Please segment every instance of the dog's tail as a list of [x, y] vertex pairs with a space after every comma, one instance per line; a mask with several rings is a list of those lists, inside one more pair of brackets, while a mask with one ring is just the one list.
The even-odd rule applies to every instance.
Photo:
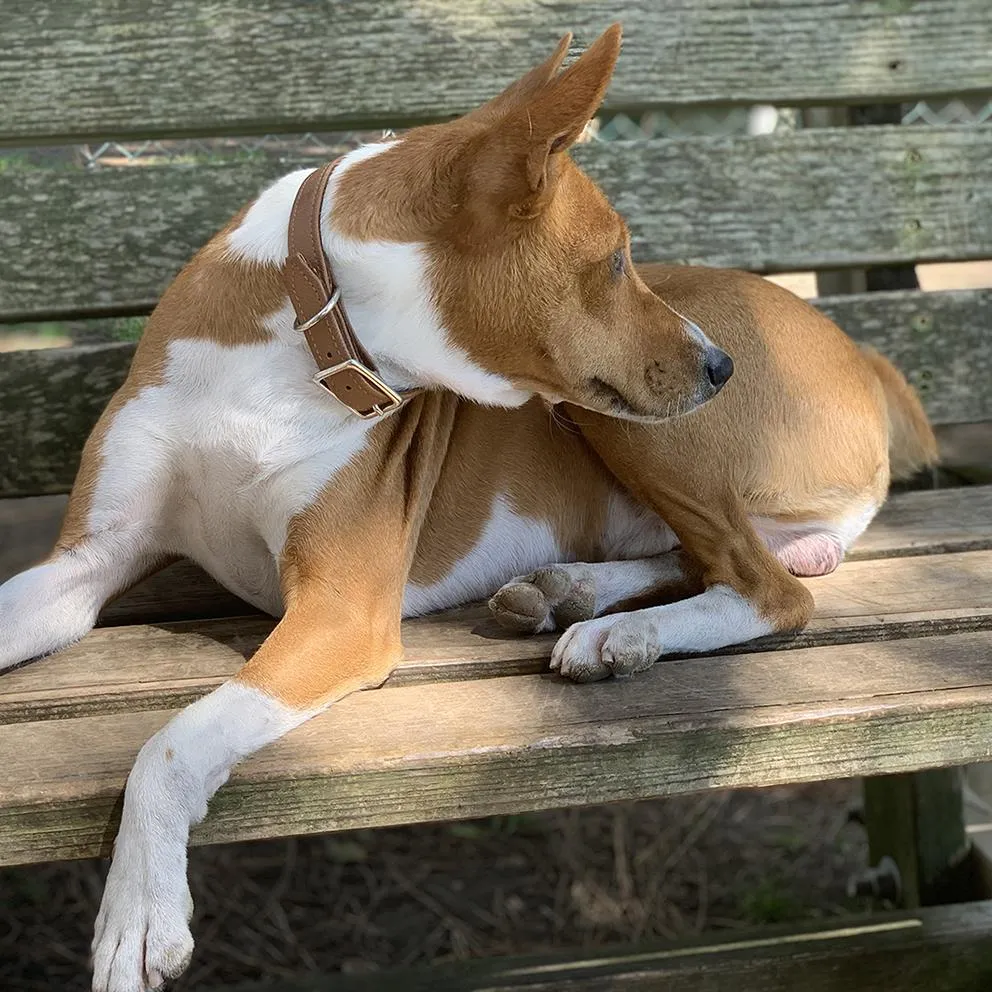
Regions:
[[917, 394], [898, 370], [872, 347], [862, 346], [862, 351], [880, 382], [885, 396], [889, 426], [889, 453], [891, 478], [896, 479], [905, 479], [922, 469], [936, 464], [939, 458], [937, 441]]

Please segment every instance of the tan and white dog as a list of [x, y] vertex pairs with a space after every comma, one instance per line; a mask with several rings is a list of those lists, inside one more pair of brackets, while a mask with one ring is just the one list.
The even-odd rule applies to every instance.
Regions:
[[[818, 311], [759, 277], [728, 271], [654, 266], [634, 270], [624, 223], [565, 153], [601, 103], [620, 46], [615, 26], [561, 73], [568, 37], [548, 61], [468, 117], [350, 152], [332, 175], [320, 215], [320, 237], [360, 341], [391, 387], [422, 390], [389, 417], [361, 420], [310, 380], [315, 370], [282, 282], [290, 209], [308, 171], [293, 172], [268, 188], [202, 250], [169, 287], [149, 322], [130, 373], [88, 440], [60, 540], [49, 559], [0, 586], [0, 669], [63, 648], [89, 631], [105, 601], [175, 556], [189, 556], [236, 594], [282, 619], [237, 677], [181, 712], [142, 748], [127, 784], [123, 816], [94, 939], [94, 990], [128, 992], [154, 987], [184, 969], [192, 949], [186, 869], [187, 834], [237, 762], [356, 689], [381, 684], [401, 656], [400, 619], [491, 595], [495, 615], [518, 632], [565, 628], [551, 665], [580, 682], [644, 670], [664, 653], [711, 650], [807, 622], [812, 598], [796, 577], [834, 569], [884, 500], [892, 468], [904, 473], [933, 459], [934, 441], [916, 398], [890, 364], [858, 348]], [[635, 598], [655, 604], [638, 611], [617, 611]], [[564, 404], [561, 420], [551, 418], [547, 401]]]

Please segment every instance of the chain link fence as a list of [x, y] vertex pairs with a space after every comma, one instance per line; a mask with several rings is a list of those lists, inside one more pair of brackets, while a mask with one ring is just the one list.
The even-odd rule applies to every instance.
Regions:
[[[364, 142], [379, 140], [392, 132], [372, 131], [312, 132], [293, 135], [271, 134], [253, 137], [152, 140], [140, 142], [107, 142], [75, 146], [71, 150], [72, 157], [88, 168], [123, 167], [195, 160], [207, 156], [223, 155], [333, 157]], [[588, 133], [589, 140], [608, 141], [687, 136], [761, 134], [792, 130], [802, 127], [802, 114], [798, 109], [760, 105], [704, 108], [659, 108], [636, 115], [620, 113], [602, 115], [591, 123]], [[904, 125], [962, 125], [978, 126], [992, 123], [992, 95], [978, 98], [926, 101], [900, 105], [901, 119]]]

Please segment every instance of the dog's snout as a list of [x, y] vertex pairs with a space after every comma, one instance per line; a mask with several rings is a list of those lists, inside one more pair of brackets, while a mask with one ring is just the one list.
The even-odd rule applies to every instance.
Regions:
[[734, 366], [732, 358], [725, 352], [714, 346], [709, 346], [706, 351], [704, 360], [706, 376], [715, 391], [720, 391], [733, 374]]

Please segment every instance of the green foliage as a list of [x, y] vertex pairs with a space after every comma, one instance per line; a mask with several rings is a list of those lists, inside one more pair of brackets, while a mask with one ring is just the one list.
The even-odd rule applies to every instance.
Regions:
[[752, 924], [770, 924], [799, 919], [804, 916], [803, 908], [791, 893], [779, 882], [772, 878], [765, 878], [755, 887], [743, 895], [740, 906], [742, 917]]
[[122, 341], [138, 341], [142, 335], [146, 320], [146, 317], [124, 317], [115, 319], [110, 325], [110, 335], [113, 340]]

